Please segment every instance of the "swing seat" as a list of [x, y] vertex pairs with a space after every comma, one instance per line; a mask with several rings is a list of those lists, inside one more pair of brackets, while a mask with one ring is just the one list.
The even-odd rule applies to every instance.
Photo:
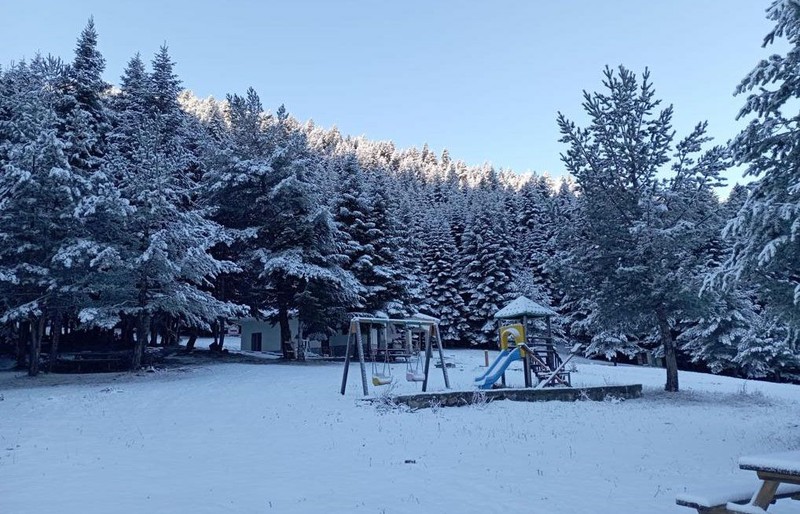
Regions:
[[378, 386], [387, 385], [391, 383], [393, 379], [392, 376], [380, 374], [374, 374], [372, 377], [372, 382], [374, 386]]
[[424, 373], [412, 371], [410, 370], [406, 372], [406, 380], [410, 382], [422, 382], [426, 379]]

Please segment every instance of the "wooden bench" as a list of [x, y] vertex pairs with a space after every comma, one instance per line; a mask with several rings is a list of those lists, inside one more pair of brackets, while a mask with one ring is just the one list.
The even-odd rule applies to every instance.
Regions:
[[[748, 505], [753, 496], [759, 489], [761, 483], [754, 483], [751, 487], [727, 488], [712, 489], [701, 493], [684, 493], [677, 495], [675, 504], [696, 509], [699, 514], [721, 514], [740, 513], [749, 514], [754, 512], [763, 513], [763, 508], [753, 512], [753, 507]], [[800, 485], [780, 484], [774, 498], [775, 500], [787, 498], [800, 499]]]
[[130, 352], [126, 351], [114, 352], [102, 352], [89, 351], [85, 352], [64, 353], [59, 356], [56, 362], [57, 368], [64, 372], [82, 373], [85, 372], [112, 371], [122, 369], [129, 367], [130, 361]]

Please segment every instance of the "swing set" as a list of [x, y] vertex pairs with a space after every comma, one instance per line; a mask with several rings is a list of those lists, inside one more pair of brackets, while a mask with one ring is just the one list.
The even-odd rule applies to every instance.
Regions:
[[410, 382], [422, 382], [422, 392], [427, 391], [430, 363], [434, 348], [437, 350], [446, 388], [450, 387], [449, 379], [445, 363], [438, 322], [435, 318], [418, 314], [410, 319], [396, 319], [356, 316], [351, 318], [340, 394], [345, 394], [351, 356], [359, 359], [364, 397], [369, 395], [366, 364], [368, 359], [371, 364], [371, 383], [376, 387], [391, 384], [394, 380], [391, 363], [403, 359], [406, 364], [406, 380]]

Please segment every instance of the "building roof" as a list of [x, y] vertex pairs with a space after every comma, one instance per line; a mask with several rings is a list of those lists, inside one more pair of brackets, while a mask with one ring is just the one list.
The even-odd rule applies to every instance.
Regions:
[[520, 296], [495, 313], [494, 316], [495, 319], [515, 319], [525, 317], [542, 317], [555, 316], [556, 314], [553, 310], [548, 307], [539, 304], [524, 296]]
[[413, 314], [410, 319], [418, 320], [422, 320], [436, 322], [438, 323], [440, 320], [437, 318], [422, 313], [416, 312], [418, 313]]

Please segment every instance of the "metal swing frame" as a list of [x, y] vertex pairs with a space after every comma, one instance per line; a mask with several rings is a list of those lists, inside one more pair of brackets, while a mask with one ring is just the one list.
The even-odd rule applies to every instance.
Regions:
[[387, 334], [390, 326], [400, 326], [407, 330], [422, 329], [426, 332], [425, 345], [424, 378], [422, 382], [422, 391], [426, 393], [429, 380], [430, 364], [433, 352], [433, 345], [435, 341], [446, 389], [450, 389], [450, 381], [445, 363], [438, 320], [422, 318], [418, 319], [395, 319], [355, 316], [351, 320], [349, 329], [341, 387], [340, 392], [345, 395], [353, 346], [354, 344], [360, 365], [361, 378], [364, 396], [369, 396], [369, 384], [367, 377], [365, 355], [362, 333], [362, 325], [370, 326], [375, 325], [381, 327], [384, 333], [385, 352], [389, 352]]

